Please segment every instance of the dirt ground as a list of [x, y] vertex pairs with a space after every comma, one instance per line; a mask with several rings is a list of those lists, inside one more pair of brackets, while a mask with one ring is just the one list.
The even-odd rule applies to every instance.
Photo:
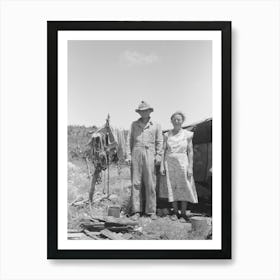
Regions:
[[[107, 218], [108, 212], [108, 207], [113, 206], [120, 206], [121, 210], [121, 217], [126, 219], [129, 218], [130, 208], [130, 190], [131, 186], [130, 177], [130, 171], [129, 167], [124, 165], [120, 168], [116, 166], [110, 167], [109, 196], [107, 197], [103, 194], [108, 192], [108, 182], [107, 171], [102, 176], [102, 182], [96, 186], [96, 188], [91, 211], [88, 202], [89, 178], [86, 163], [79, 159], [68, 163], [68, 231], [81, 231], [81, 224], [84, 219], [88, 219], [92, 217], [100, 217]], [[211, 228], [207, 235], [205, 232], [193, 231], [191, 221], [183, 223], [179, 221], [173, 221], [165, 208], [165, 214], [156, 220], [152, 220], [148, 217], [140, 217], [137, 224], [129, 233], [129, 239], [146, 240], [154, 239], [173, 240], [200, 239], [211, 239]], [[87, 235], [80, 235], [79, 239], [90, 239]], [[192, 211], [191, 215], [203, 215], [200, 213], [196, 213]], [[125, 232], [117, 234], [125, 237]]]

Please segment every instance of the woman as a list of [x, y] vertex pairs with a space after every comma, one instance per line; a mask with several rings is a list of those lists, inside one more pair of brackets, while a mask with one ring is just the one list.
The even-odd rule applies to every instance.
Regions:
[[[167, 195], [169, 202], [172, 202], [173, 210], [172, 220], [176, 220], [179, 218], [178, 205], [178, 201], [181, 201], [181, 214], [180, 221], [185, 223], [188, 219], [186, 214], [187, 202], [196, 203], [198, 202], [197, 194], [193, 177], [193, 149], [192, 142], [193, 132], [181, 128], [185, 120], [185, 117], [183, 113], [178, 111], [171, 116], [171, 120], [173, 127], [173, 129], [167, 132], [164, 136], [164, 145], [163, 147], [164, 151], [161, 164], [160, 171], [164, 177], [165, 184], [161, 184], [163, 188], [167, 187]], [[165, 196], [161, 194], [165, 192], [162, 190], [160, 196]]]

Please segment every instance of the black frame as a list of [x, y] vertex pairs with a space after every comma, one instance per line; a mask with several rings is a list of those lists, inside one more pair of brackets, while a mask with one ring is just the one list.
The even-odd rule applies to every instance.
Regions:
[[[231, 259], [231, 21], [188, 21], [184, 22], [172, 21], [81, 21], [48, 21], [47, 26], [47, 89], [48, 93], [47, 106], [48, 121], [47, 126], [48, 158], [47, 169], [48, 167], [47, 214], [47, 258], [50, 259]], [[57, 194], [58, 186], [58, 145], [57, 141], [58, 133], [58, 87], [57, 64], [58, 58], [57, 40], [59, 30], [168, 30], [222, 30], [222, 131], [222, 205], [221, 209], [222, 213], [222, 250], [58, 250], [58, 236], [57, 232], [58, 226], [58, 198]]]

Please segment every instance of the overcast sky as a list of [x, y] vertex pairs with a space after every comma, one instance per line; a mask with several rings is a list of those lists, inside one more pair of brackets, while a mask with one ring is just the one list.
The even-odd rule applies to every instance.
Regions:
[[154, 111], [151, 115], [153, 119], [161, 124], [163, 129], [171, 128], [170, 117], [174, 111], [181, 110], [186, 114], [186, 125], [212, 116], [212, 41], [187, 41], [69, 41], [68, 46], [68, 124], [73, 125], [100, 126], [104, 124], [107, 114], [110, 113], [112, 125], [122, 128], [129, 128], [131, 122], [139, 117], [135, 110], [140, 102], [144, 100], [154, 107]]

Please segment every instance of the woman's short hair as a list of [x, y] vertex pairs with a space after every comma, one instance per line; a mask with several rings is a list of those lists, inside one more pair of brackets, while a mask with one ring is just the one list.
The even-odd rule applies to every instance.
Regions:
[[176, 112], [172, 114], [170, 119], [171, 119], [172, 122], [172, 118], [173, 119], [175, 115], [181, 115], [183, 122], [184, 122], [186, 118], [183, 112], [179, 111], [176, 111]]

